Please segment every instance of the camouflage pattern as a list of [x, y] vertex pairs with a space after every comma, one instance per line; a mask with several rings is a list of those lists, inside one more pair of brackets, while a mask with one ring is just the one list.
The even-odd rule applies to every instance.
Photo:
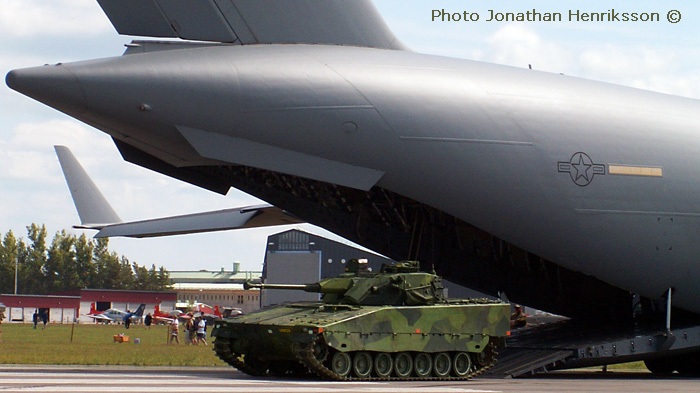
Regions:
[[294, 289], [324, 293], [323, 301], [316, 303], [299, 303], [273, 307], [250, 314], [217, 322], [212, 333], [219, 343], [217, 353], [221, 358], [246, 371], [244, 361], [231, 359], [241, 354], [248, 359], [255, 358], [256, 364], [299, 360], [299, 348], [314, 348], [322, 354], [341, 352], [350, 354], [367, 351], [374, 354], [383, 353], [393, 354], [403, 352], [435, 354], [445, 352], [454, 354], [463, 352], [475, 355], [502, 345], [509, 329], [510, 305], [484, 299], [448, 300], [443, 297], [443, 288], [439, 277], [433, 274], [418, 272], [418, 262], [404, 262], [395, 265], [385, 266], [380, 273], [370, 273], [359, 270], [317, 283], [297, 286], [281, 285], [252, 285], [261, 288]]
[[320, 339], [330, 347], [343, 352], [358, 351], [362, 350], [384, 352], [419, 351], [431, 353], [449, 351], [482, 352], [492, 338], [498, 339], [506, 336], [509, 326], [509, 305], [502, 303], [487, 303], [481, 300], [425, 307], [390, 307], [374, 306], [352, 307], [330, 307], [324, 304], [295, 304], [282, 307], [277, 307], [217, 323], [212, 336], [233, 338], [233, 352], [240, 353], [256, 352], [262, 360], [294, 359], [292, 348], [295, 342], [305, 343]]

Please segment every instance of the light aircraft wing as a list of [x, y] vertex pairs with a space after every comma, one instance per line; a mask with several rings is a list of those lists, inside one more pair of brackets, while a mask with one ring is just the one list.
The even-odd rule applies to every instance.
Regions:
[[262, 205], [228, 209], [123, 223], [69, 149], [64, 146], [54, 146], [82, 223], [73, 227], [81, 229], [92, 229], [100, 231], [94, 237], [115, 237], [120, 236], [141, 238], [216, 231], [302, 223], [304, 222], [271, 205]]
[[178, 38], [191, 40], [242, 44], [322, 44], [359, 46], [401, 50], [406, 49], [388, 28], [370, 0], [198, 0], [192, 1], [170, 0], [97, 0], [118, 32], [125, 35]]
[[113, 322], [116, 320], [114, 319], [102, 314], [97, 314], [95, 315], [86, 315], [92, 319], [100, 322]]

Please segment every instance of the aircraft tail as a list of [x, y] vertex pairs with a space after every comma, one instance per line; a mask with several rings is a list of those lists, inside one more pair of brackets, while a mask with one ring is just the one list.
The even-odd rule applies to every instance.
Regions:
[[140, 318], [142, 317], [145, 310], [145, 304], [141, 304], [138, 308], [133, 314], [134, 317]]
[[54, 146], [82, 223], [73, 228], [99, 230], [95, 237], [112, 237], [117, 236], [140, 237], [152, 237], [258, 227], [284, 225], [301, 223], [304, 222], [280, 209], [270, 205], [263, 205], [229, 209], [182, 215], [140, 221], [124, 222], [119, 218], [97, 187], [68, 148], [63, 146]]
[[54, 146], [65, 177], [83, 226], [94, 227], [99, 228], [99, 225], [118, 223], [123, 222], [110, 205], [69, 149], [64, 146]]

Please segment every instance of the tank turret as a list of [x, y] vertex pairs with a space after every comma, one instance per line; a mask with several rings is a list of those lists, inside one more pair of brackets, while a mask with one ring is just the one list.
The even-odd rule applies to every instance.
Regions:
[[384, 264], [379, 273], [373, 273], [367, 269], [367, 260], [350, 260], [347, 264], [346, 272], [339, 277], [325, 279], [320, 282], [300, 285], [286, 284], [256, 284], [248, 282], [244, 283], [244, 289], [266, 289], [297, 290], [314, 293], [319, 293], [323, 295], [322, 299], [325, 304], [373, 305], [429, 305], [444, 302], [443, 289], [440, 277], [434, 274], [421, 272], [418, 261], [407, 261], [395, 263], [388, 265]]

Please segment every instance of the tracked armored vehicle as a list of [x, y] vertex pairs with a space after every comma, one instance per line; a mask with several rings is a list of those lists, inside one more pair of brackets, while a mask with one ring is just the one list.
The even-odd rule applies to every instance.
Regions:
[[247, 284], [247, 288], [300, 290], [324, 294], [321, 302], [292, 303], [217, 322], [212, 332], [217, 356], [240, 371], [254, 376], [300, 374], [311, 373], [324, 380], [431, 380], [467, 379], [481, 373], [493, 365], [497, 348], [503, 346], [509, 327], [510, 308], [508, 304], [484, 299], [454, 300], [444, 298], [441, 280], [437, 275], [419, 271], [419, 263], [413, 261], [384, 265], [379, 273], [370, 273], [365, 267], [366, 261], [350, 260], [345, 274], [312, 284], [296, 285]]

